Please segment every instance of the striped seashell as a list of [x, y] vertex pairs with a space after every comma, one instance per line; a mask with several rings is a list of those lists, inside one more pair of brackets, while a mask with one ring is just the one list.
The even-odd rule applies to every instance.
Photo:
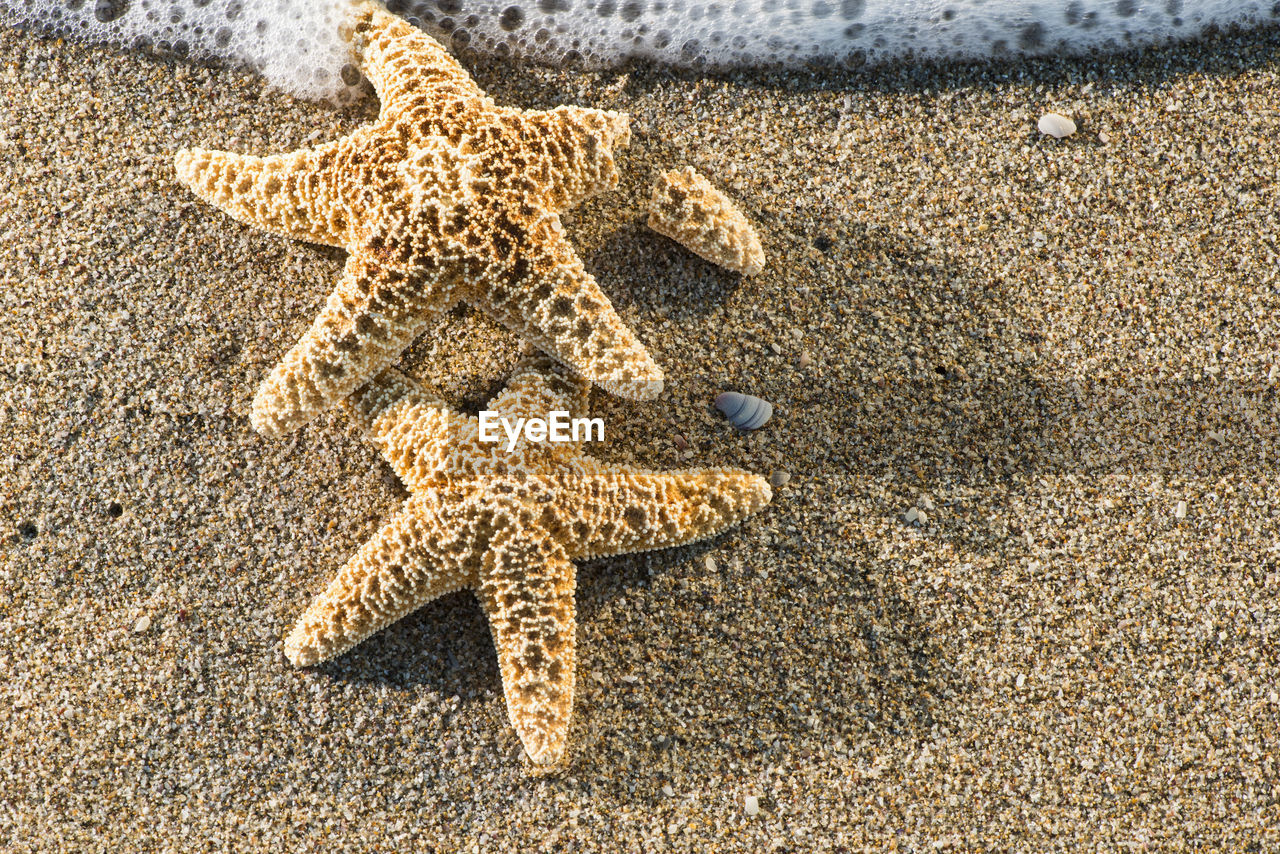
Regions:
[[723, 392], [716, 397], [714, 404], [726, 417], [733, 426], [742, 431], [754, 430], [762, 426], [771, 418], [773, 410], [772, 404], [755, 396], [733, 392]]

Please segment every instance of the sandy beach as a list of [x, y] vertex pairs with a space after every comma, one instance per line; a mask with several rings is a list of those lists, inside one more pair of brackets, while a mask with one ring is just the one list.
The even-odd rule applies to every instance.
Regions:
[[[713, 852], [1273, 850], [1280, 846], [1280, 604], [1280, 412], [1280, 31], [1269, 29], [1118, 56], [981, 64], [698, 74], [645, 66], [602, 72], [557, 70], [463, 57], [498, 102], [539, 109], [569, 103], [630, 112], [634, 139], [618, 160], [623, 183], [564, 218], [586, 266], [667, 373], [667, 391], [651, 404], [591, 395], [607, 433], [595, 456], [653, 467], [732, 466], [791, 477], [762, 514], [707, 544], [583, 564], [578, 581], [578, 683], [569, 767], [557, 776], [530, 777], [507, 715], [488, 625], [470, 593], [444, 597], [322, 667], [296, 670], [283, 658], [282, 639], [309, 601], [408, 493], [338, 409], [281, 442], [255, 435], [247, 419], [254, 388], [316, 316], [345, 255], [247, 228], [199, 201], [175, 180], [173, 152], [194, 145], [262, 155], [331, 140], [375, 116], [374, 99], [344, 108], [295, 100], [245, 72], [195, 67], [0, 30], [0, 849], [7, 851], [454, 851]], [[718, 269], [644, 227], [649, 188], [658, 171], [691, 165], [710, 177], [757, 223], [770, 263], [749, 279]], [[469, 412], [500, 388], [521, 343], [476, 312], [459, 308], [425, 334], [399, 364]], [[776, 416], [756, 433], [737, 434], [710, 404], [726, 388], [771, 400]], [[1058, 141], [1035, 129], [1046, 111], [1072, 116], [1080, 130]]]

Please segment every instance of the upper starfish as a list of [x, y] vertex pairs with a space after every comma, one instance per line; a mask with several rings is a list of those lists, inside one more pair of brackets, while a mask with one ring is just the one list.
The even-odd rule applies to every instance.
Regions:
[[[350, 559], [299, 620], [285, 642], [285, 654], [294, 664], [309, 665], [336, 655], [433, 599], [461, 588], [473, 588], [487, 616], [498, 655], [509, 716], [530, 758], [539, 766], [556, 765], [565, 755], [575, 679], [575, 561], [679, 545], [714, 535], [764, 507], [772, 497], [769, 484], [759, 476], [733, 469], [696, 469], [660, 473], [597, 461], [582, 454], [581, 442], [518, 441], [509, 452], [506, 441], [482, 442], [479, 420], [453, 412], [448, 405], [394, 369], [387, 369], [348, 400], [348, 405], [412, 494], [398, 512]], [[552, 412], [577, 413], [589, 387], [542, 357], [519, 370], [489, 407], [503, 418], [545, 418]]]
[[621, 113], [564, 106], [546, 112], [497, 107], [434, 39], [374, 3], [356, 4], [350, 38], [356, 55], [382, 102], [377, 121], [322, 147], [262, 158], [200, 149], [181, 150], [176, 156], [177, 176], [200, 197], [242, 221], [288, 237], [346, 248], [349, 254], [342, 277], [316, 322], [257, 390], [250, 417], [256, 430], [277, 436], [296, 429], [392, 363], [431, 318], [463, 301], [479, 308], [614, 395], [636, 399], [654, 399], [663, 387], [662, 372], [613, 309], [566, 239], [557, 213], [618, 184], [612, 149], [629, 144], [629, 117]]

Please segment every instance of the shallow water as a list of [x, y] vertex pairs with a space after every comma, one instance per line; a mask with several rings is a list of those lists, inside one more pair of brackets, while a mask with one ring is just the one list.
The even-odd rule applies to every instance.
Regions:
[[[1013, 2], [894, 0], [439, 0], [393, 0], [388, 6], [454, 46], [495, 55], [524, 55], [551, 62], [569, 60], [607, 66], [637, 55], [682, 65], [733, 65], [824, 60], [857, 64], [903, 58], [988, 57], [1111, 50], [1193, 37], [1214, 26], [1258, 24], [1280, 18], [1280, 4], [1265, 0], [1163, 0], [1151, 4], [1127, 0], [1074, 0], [1066, 3], [1019, 0]], [[255, 67], [276, 85], [306, 98], [343, 97], [358, 76], [344, 67], [349, 59], [339, 31], [348, 0], [0, 0], [0, 14], [14, 24], [50, 31], [74, 40], [112, 44], [128, 49], [156, 49], [195, 59], [226, 61]]]

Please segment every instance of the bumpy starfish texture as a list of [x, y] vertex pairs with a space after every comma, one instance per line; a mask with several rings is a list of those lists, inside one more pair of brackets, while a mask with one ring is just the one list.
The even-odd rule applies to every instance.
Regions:
[[[772, 499], [769, 484], [759, 476], [733, 469], [694, 469], [660, 473], [597, 461], [582, 453], [583, 442], [531, 442], [523, 438], [509, 452], [507, 442], [482, 442], [479, 420], [453, 412], [448, 405], [394, 369], [387, 369], [348, 400], [348, 405], [412, 494], [398, 512], [354, 555], [299, 620], [285, 641], [285, 653], [293, 664], [308, 665], [333, 657], [435, 598], [458, 589], [473, 588], [488, 618], [498, 657], [509, 717], [533, 763], [554, 768], [565, 756], [575, 680], [575, 560], [676, 546], [714, 535], [764, 507]], [[580, 412], [588, 386], [541, 356], [518, 371], [489, 408], [505, 418], [546, 418], [550, 412]]]
[[691, 167], [687, 167], [682, 171], [663, 172], [655, 182], [649, 206], [648, 226], [674, 240], [709, 261], [744, 275], [755, 275], [763, 269], [765, 257], [762, 245], [752, 225], [731, 200]]
[[177, 176], [201, 198], [246, 223], [291, 238], [345, 248], [350, 253], [340, 280], [315, 323], [257, 390], [250, 419], [257, 430], [274, 437], [294, 430], [391, 364], [432, 318], [461, 301], [479, 308], [614, 395], [650, 400], [662, 390], [663, 374], [620, 318], [565, 238], [558, 213], [618, 183], [613, 148], [629, 144], [629, 117], [620, 113], [564, 106], [546, 112], [497, 107], [435, 40], [378, 6], [367, 2], [356, 5], [350, 43], [382, 102], [378, 120], [345, 138], [317, 148], [263, 158], [193, 148], [176, 154]]

